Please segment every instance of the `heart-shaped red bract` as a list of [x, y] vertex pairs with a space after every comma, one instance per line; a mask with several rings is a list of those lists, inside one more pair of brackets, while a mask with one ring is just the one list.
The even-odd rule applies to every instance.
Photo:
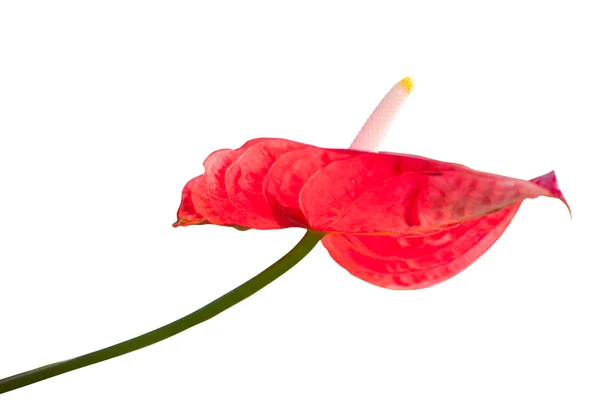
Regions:
[[275, 229], [299, 227], [327, 233], [322, 241], [334, 260], [354, 275], [375, 285], [395, 289], [413, 289], [431, 286], [449, 278], [463, 270], [489, 249], [507, 227], [524, 199], [542, 196], [558, 198], [567, 204], [559, 189], [553, 172], [530, 181], [521, 180], [477, 171], [460, 165], [405, 154], [377, 153], [344, 149], [326, 149], [283, 139], [261, 138], [249, 141], [237, 150], [220, 150], [211, 154], [204, 163], [205, 173], [191, 180], [184, 188], [177, 221], [174, 225], [212, 224], [255, 229]]

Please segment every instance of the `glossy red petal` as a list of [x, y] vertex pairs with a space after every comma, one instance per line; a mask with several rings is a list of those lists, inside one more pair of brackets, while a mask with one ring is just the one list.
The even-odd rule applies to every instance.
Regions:
[[176, 227], [181, 226], [208, 223], [205, 217], [198, 211], [194, 205], [192, 197], [192, 189], [196, 184], [197, 180], [205, 178], [203, 175], [189, 181], [184, 187], [182, 194], [182, 198], [180, 206], [177, 213], [177, 221], [172, 225]]
[[[270, 203], [288, 218], [300, 226], [311, 227], [307, 220], [306, 215], [300, 200], [302, 194], [309, 182], [326, 167], [337, 162], [359, 156], [360, 153], [351, 151], [323, 149], [313, 146], [305, 145], [304, 147], [284, 154], [275, 161], [265, 178], [264, 192]], [[326, 199], [330, 196], [328, 189], [325, 188], [312, 199], [317, 202], [317, 197], [322, 197]], [[325, 206], [329, 208], [329, 203]]]
[[245, 226], [259, 227], [263, 229], [273, 229], [297, 226], [288, 219], [279, 210], [275, 204], [267, 199], [264, 192], [264, 185], [266, 176], [275, 162], [285, 154], [295, 150], [305, 148], [304, 144], [282, 139], [272, 139], [249, 146], [227, 169], [224, 182], [228, 197], [232, 205], [247, 219], [236, 221], [241, 225], [242, 221]]
[[[334, 260], [354, 275], [372, 284], [391, 289], [417, 289], [432, 286], [452, 277], [466, 268], [486, 252], [503, 233], [517, 212], [521, 201], [495, 212], [455, 224], [444, 228], [416, 233], [408, 233], [392, 236], [348, 235], [328, 235], [321, 240]], [[557, 185], [555, 176], [552, 172], [530, 181], [553, 196], [565, 200]]]
[[[431, 174], [466, 168], [459, 165], [408, 155], [384, 153], [377, 153], [349, 150], [318, 149], [317, 160], [328, 159], [334, 161], [317, 163], [318, 168], [310, 168], [310, 179], [303, 179], [296, 185], [302, 189], [294, 206], [300, 208], [310, 227], [320, 231], [361, 233], [402, 232], [407, 224], [404, 220], [406, 205], [402, 203], [415, 191], [414, 186]], [[389, 212], [391, 207], [398, 215], [392, 218]], [[394, 194], [389, 191], [390, 187], [395, 189]], [[311, 146], [307, 151], [316, 152]], [[422, 175], [411, 174], [419, 171]], [[367, 210], [362, 207], [363, 202]]]
[[396, 234], [407, 231], [424, 230], [456, 223], [485, 215], [523, 200], [540, 196], [554, 196], [548, 190], [530, 182], [476, 171], [460, 165], [400, 154], [370, 153], [359, 152], [355, 156], [327, 165], [317, 172], [305, 186], [300, 196], [301, 209], [310, 227], [319, 231], [339, 233]]
[[182, 201], [179, 209], [177, 215], [178, 220], [172, 225], [179, 226], [209, 224], [228, 225], [228, 221], [221, 216], [220, 210], [215, 208], [210, 197], [207, 182], [207, 175], [209, 175], [213, 164], [219, 161], [223, 156], [228, 154], [232, 150], [218, 150], [209, 155], [204, 163], [204, 167], [207, 172], [191, 180], [186, 184], [182, 193]]
[[334, 260], [356, 277], [378, 286], [391, 289], [417, 289], [432, 286], [452, 277], [466, 268], [487, 251], [506, 229], [518, 209], [519, 203], [512, 206], [474, 220], [464, 222], [454, 227], [420, 235], [406, 234], [394, 236], [328, 235], [321, 240]]
[[[227, 200], [222, 197], [224, 187], [223, 182], [219, 180], [219, 173], [224, 165], [231, 159], [235, 151], [230, 149], [223, 149], [212, 152], [206, 159], [203, 164], [205, 173], [191, 180], [186, 184], [182, 193], [182, 201], [177, 214], [178, 220], [172, 226], [180, 226], [204, 224], [233, 225], [229, 218]], [[254, 139], [245, 144], [247, 147], [267, 139]], [[213, 197], [216, 197], [216, 207], [213, 201]]]
[[[475, 171], [460, 165], [408, 155], [321, 148], [281, 139], [254, 139], [236, 150], [222, 150], [212, 153], [204, 163], [206, 173], [189, 183], [190, 194], [195, 213], [213, 224], [238, 226], [259, 229], [275, 229], [293, 226], [301, 226], [324, 232], [372, 234], [398, 234], [409, 231], [428, 230], [483, 216], [528, 198], [543, 196], [557, 197], [555, 193], [544, 186], [521, 180]], [[182, 205], [182, 218], [188, 220], [191, 208], [187, 199], [187, 205]]]
[[226, 149], [215, 151], [208, 156], [204, 163], [205, 173], [193, 179], [186, 185], [182, 194], [182, 201], [178, 213], [178, 220], [173, 226], [211, 223], [216, 225], [231, 226], [238, 228], [275, 229], [297, 226], [306, 226], [297, 223], [282, 212], [278, 204], [265, 193], [267, 179], [266, 175], [272, 170], [273, 164], [289, 152], [311, 146], [283, 139], [260, 138], [251, 140], [236, 150]]
[[[227, 221], [221, 217], [219, 210], [215, 209], [210, 198], [206, 182], [206, 173], [191, 180], [186, 184], [182, 193], [182, 201], [177, 214], [178, 221], [173, 226], [180, 226], [210, 224], [228, 225]], [[217, 153], [213, 153], [217, 157]]]

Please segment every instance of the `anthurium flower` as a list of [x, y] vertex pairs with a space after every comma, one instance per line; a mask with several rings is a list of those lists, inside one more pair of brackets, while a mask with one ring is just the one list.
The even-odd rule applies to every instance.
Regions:
[[292, 268], [321, 241], [335, 261], [354, 275], [370, 283], [390, 289], [418, 289], [437, 284], [462, 271], [490, 248], [508, 226], [523, 200], [542, 196], [558, 198], [568, 206], [557, 185], [554, 171], [529, 181], [477, 171], [458, 164], [443, 162], [412, 155], [377, 152], [392, 121], [412, 89], [413, 81], [406, 77], [388, 92], [366, 122], [349, 149], [327, 149], [284, 139], [268, 138], [252, 139], [236, 150], [218, 150], [209, 155], [204, 163], [204, 173], [188, 182], [184, 188], [175, 226], [212, 224], [233, 227], [240, 230], [261, 229], [306, 228], [307, 232], [297, 245], [267, 269], [219, 298], [182, 318], [147, 333], [103, 349], [0, 379], [0, 394], [147, 347], [210, 319], [260, 290]]
[[542, 196], [558, 198], [567, 204], [558, 187], [554, 171], [529, 181], [477, 171], [461, 165], [411, 155], [375, 152], [391, 120], [412, 88], [412, 81], [408, 78], [396, 85], [380, 103], [353, 143], [353, 147], [362, 149], [327, 149], [283, 139], [271, 138], [252, 139], [236, 150], [219, 150], [210, 154], [204, 163], [205, 172], [185, 185], [175, 226], [211, 224], [235, 227], [239, 229], [276, 229], [299, 227], [323, 233], [322, 243], [335, 261], [354, 275], [370, 283], [390, 289], [414, 289], [427, 287], [442, 282], [463, 270], [489, 249], [507, 228], [523, 200]]

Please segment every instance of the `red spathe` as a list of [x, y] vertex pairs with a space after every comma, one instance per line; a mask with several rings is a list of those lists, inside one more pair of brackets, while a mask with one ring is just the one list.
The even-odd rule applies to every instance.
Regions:
[[524, 199], [542, 196], [558, 198], [567, 204], [559, 189], [553, 172], [530, 181], [517, 179], [476, 171], [463, 166], [405, 154], [379, 153], [342, 149], [325, 149], [284, 139], [261, 138], [251, 140], [236, 150], [220, 150], [211, 154], [204, 163], [205, 173], [191, 180], [184, 188], [176, 225], [211, 224], [257, 229], [278, 229], [290, 227], [300, 227], [329, 233], [321, 240], [334, 260], [354, 275], [375, 285], [395, 289], [416, 289], [430, 286], [446, 280], [464, 269], [489, 249], [505, 230]]

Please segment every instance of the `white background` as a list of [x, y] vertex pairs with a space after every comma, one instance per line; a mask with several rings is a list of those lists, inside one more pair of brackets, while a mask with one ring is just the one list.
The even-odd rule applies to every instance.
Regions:
[[300, 230], [240, 232], [215, 226], [172, 228], [184, 183], [202, 172], [202, 160], [215, 149], [240, 147], [247, 139], [264, 136], [281, 137], [327, 147], [347, 147], [381, 97], [403, 76], [414, 75], [417, 84], [383, 148], [456, 162], [486, 171], [529, 179], [554, 169], [573, 210], [573, 221], [559, 200], [527, 200], [502, 239], [474, 265], [451, 280], [430, 289], [406, 292], [385, 290], [357, 280], [332, 261], [321, 245], [298, 266], [259, 294], [204, 324], [150, 348], [5, 394], [2, 399], [539, 399], [600, 399], [599, 295], [597, 141], [600, 131], [598, 21], [591, 2], [436, 2], [414, 1], [351, 5], [346, 2], [246, 2], [2, 1], [0, 13], [0, 377], [85, 353], [145, 332], [191, 312], [259, 272], [290, 249], [304, 233]]

